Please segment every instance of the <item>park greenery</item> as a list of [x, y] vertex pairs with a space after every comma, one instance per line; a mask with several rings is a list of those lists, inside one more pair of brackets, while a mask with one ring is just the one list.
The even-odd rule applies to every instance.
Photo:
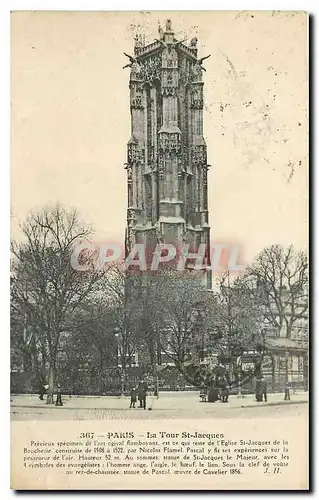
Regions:
[[[221, 366], [227, 366], [227, 376], [231, 384], [238, 382], [238, 358], [247, 351], [254, 354], [255, 370], [247, 370], [243, 377], [250, 378], [260, 367], [265, 348], [265, 324], [279, 330], [284, 328], [288, 339], [297, 320], [308, 310], [308, 264], [306, 254], [293, 248], [274, 245], [263, 250], [244, 273], [235, 275], [225, 271], [217, 276], [212, 290], [205, 289], [194, 272], [182, 272], [165, 266], [155, 273], [129, 273], [120, 263], [96, 270], [92, 265], [87, 272], [79, 272], [70, 265], [72, 251], [75, 245], [92, 236], [92, 228], [81, 221], [79, 212], [56, 205], [30, 214], [21, 225], [21, 238], [11, 243], [11, 363], [14, 376], [12, 383], [12, 392], [37, 391], [40, 384], [49, 384], [47, 402], [52, 403], [56, 384], [60, 383], [65, 391], [76, 394], [98, 394], [123, 392], [128, 389], [131, 381], [147, 374], [160, 380], [161, 385], [185, 384], [198, 387], [211, 387]], [[213, 367], [204, 361], [215, 356], [218, 361]], [[85, 253], [80, 257], [90, 264], [91, 254]]]

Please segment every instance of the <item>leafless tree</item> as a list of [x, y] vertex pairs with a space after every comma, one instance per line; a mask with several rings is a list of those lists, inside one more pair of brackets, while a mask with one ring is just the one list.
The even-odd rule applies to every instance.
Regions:
[[307, 315], [308, 307], [308, 259], [306, 253], [301, 251], [296, 251], [292, 245], [286, 248], [279, 245], [272, 245], [261, 252], [256, 258], [252, 265], [247, 269], [246, 276], [247, 282], [251, 281], [251, 288], [255, 288], [258, 291], [259, 299], [263, 307], [265, 317], [269, 324], [275, 328], [280, 332], [284, 331], [287, 338], [290, 338], [293, 328], [297, 321]]
[[201, 284], [198, 276], [192, 273], [166, 269], [158, 273], [153, 279], [152, 289], [148, 294], [148, 302], [149, 320], [154, 332], [158, 332], [161, 350], [173, 361], [178, 370], [188, 378], [186, 366], [188, 362], [196, 356], [200, 359], [212, 333], [210, 327], [212, 323], [212, 306], [211, 302], [212, 297]]
[[221, 334], [218, 341], [218, 351], [229, 360], [229, 378], [233, 378], [232, 372], [235, 360], [242, 352], [256, 348], [262, 341], [262, 334], [260, 326], [262, 322], [262, 309], [258, 300], [257, 293], [247, 288], [245, 280], [241, 276], [231, 277], [228, 270], [219, 277], [214, 310], [214, 317], [215, 323]]
[[[48, 380], [49, 386], [47, 402], [52, 404], [56, 375], [56, 366], [58, 353], [62, 335], [65, 330], [67, 318], [80, 307], [83, 302], [93, 290], [103, 271], [95, 270], [93, 264], [86, 273], [72, 268], [71, 261], [71, 255], [75, 245], [91, 234], [91, 228], [81, 222], [76, 210], [67, 211], [62, 207], [57, 205], [52, 208], [47, 208], [35, 213], [31, 213], [21, 228], [24, 237], [21, 243], [13, 241], [11, 246], [12, 256], [12, 302], [19, 308], [22, 315], [28, 319], [30, 335], [34, 336], [48, 363]], [[91, 265], [92, 255], [85, 255], [84, 259]]]
[[137, 276], [129, 274], [126, 269], [124, 264], [116, 264], [109, 267], [108, 279], [105, 285], [104, 292], [108, 297], [109, 304], [112, 308], [114, 331], [117, 347], [117, 359], [120, 370], [122, 383], [121, 392], [123, 396], [124, 393], [127, 370], [135, 365], [135, 355], [140, 351], [143, 344], [144, 337], [143, 326], [143, 308], [142, 306], [146, 291], [144, 286], [145, 280], [143, 276]]
[[118, 326], [117, 333], [122, 372], [126, 370], [132, 359], [134, 353], [139, 352], [139, 364], [144, 357], [155, 376], [163, 352], [172, 361], [180, 372], [189, 379], [186, 366], [188, 362], [196, 356], [200, 358], [212, 334], [211, 330], [212, 296], [201, 284], [197, 275], [168, 268], [164, 268], [153, 273], [143, 272], [128, 273], [123, 266], [115, 266], [111, 272], [113, 278], [108, 280], [108, 293], [113, 296]]

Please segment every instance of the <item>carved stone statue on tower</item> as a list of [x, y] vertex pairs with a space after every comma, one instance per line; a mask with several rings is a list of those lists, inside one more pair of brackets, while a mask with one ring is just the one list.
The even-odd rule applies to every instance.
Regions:
[[166, 22], [166, 32], [171, 32], [172, 30], [172, 23], [171, 19], [167, 19]]
[[162, 40], [164, 39], [164, 31], [159, 23], [158, 29], [159, 39]]
[[197, 48], [197, 45], [198, 41], [197, 37], [193, 37], [190, 41], [189, 47], [192, 48]]
[[134, 53], [136, 54], [141, 50], [139, 49], [143, 48], [143, 44], [142, 35], [138, 34], [136, 34], [134, 38], [134, 43], [135, 41], [134, 48]]

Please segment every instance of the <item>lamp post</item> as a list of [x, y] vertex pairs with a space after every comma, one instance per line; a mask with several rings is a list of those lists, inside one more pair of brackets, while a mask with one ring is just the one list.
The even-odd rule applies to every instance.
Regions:
[[237, 359], [237, 364], [238, 382], [238, 392], [237, 396], [238, 398], [242, 398], [243, 396], [242, 391], [242, 387], [241, 385], [242, 381], [241, 377], [242, 365], [242, 357], [240, 354]]
[[124, 398], [124, 373], [123, 360], [123, 356], [121, 356], [121, 351], [119, 343], [120, 342], [120, 338], [119, 333], [120, 335], [120, 329], [116, 327], [114, 330], [114, 334], [117, 341], [117, 367], [119, 367], [119, 357], [122, 358], [121, 361], [121, 392], [120, 397], [123, 398]]
[[158, 370], [158, 363], [156, 363], [155, 366], [155, 380], [154, 395], [158, 400], [159, 398], [159, 387]]
[[158, 400], [159, 398], [159, 367], [161, 364], [161, 349], [160, 336], [157, 330], [156, 331], [156, 358], [155, 362], [156, 378], [156, 384], [154, 394]]
[[288, 361], [289, 353], [287, 350], [285, 353], [285, 393], [284, 400], [290, 400], [289, 382], [288, 379]]

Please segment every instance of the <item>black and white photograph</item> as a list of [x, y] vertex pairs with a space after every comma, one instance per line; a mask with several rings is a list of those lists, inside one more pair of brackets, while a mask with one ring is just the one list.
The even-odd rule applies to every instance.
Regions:
[[[272, 477], [279, 488], [307, 489], [306, 456], [309, 402], [308, 303], [308, 14], [301, 11], [202, 11], [138, 12], [17, 11], [11, 13], [11, 133], [10, 404], [12, 433], [26, 436], [21, 455], [22, 476], [12, 481], [23, 489], [28, 474], [53, 475], [54, 452], [70, 480], [76, 480], [84, 451], [88, 454], [86, 474], [94, 466], [128, 483], [128, 473], [130, 448], [138, 447], [138, 453], [156, 453], [145, 476], [172, 481], [180, 469], [201, 482], [217, 476], [226, 489], [247, 489], [250, 472], [263, 477], [256, 489], [271, 489]], [[57, 443], [49, 431], [37, 439], [37, 429], [60, 429], [84, 424], [80, 437]], [[267, 432], [275, 433], [280, 426], [302, 443], [298, 452], [280, 430], [278, 441], [267, 438]], [[241, 426], [260, 434], [258, 442], [239, 435]], [[236, 438], [216, 433], [223, 423], [238, 434]], [[305, 463], [294, 480], [290, 479], [298, 464], [298, 453]], [[106, 432], [90, 432], [89, 422], [104, 427]], [[180, 431], [173, 435], [165, 426], [169, 420]], [[109, 423], [115, 429], [118, 422], [122, 432], [107, 432]], [[136, 424], [146, 432], [133, 433]], [[188, 422], [193, 430], [188, 431], [181, 422]], [[201, 428], [210, 429], [211, 434], [201, 434]], [[146, 441], [154, 441], [152, 451]]]

